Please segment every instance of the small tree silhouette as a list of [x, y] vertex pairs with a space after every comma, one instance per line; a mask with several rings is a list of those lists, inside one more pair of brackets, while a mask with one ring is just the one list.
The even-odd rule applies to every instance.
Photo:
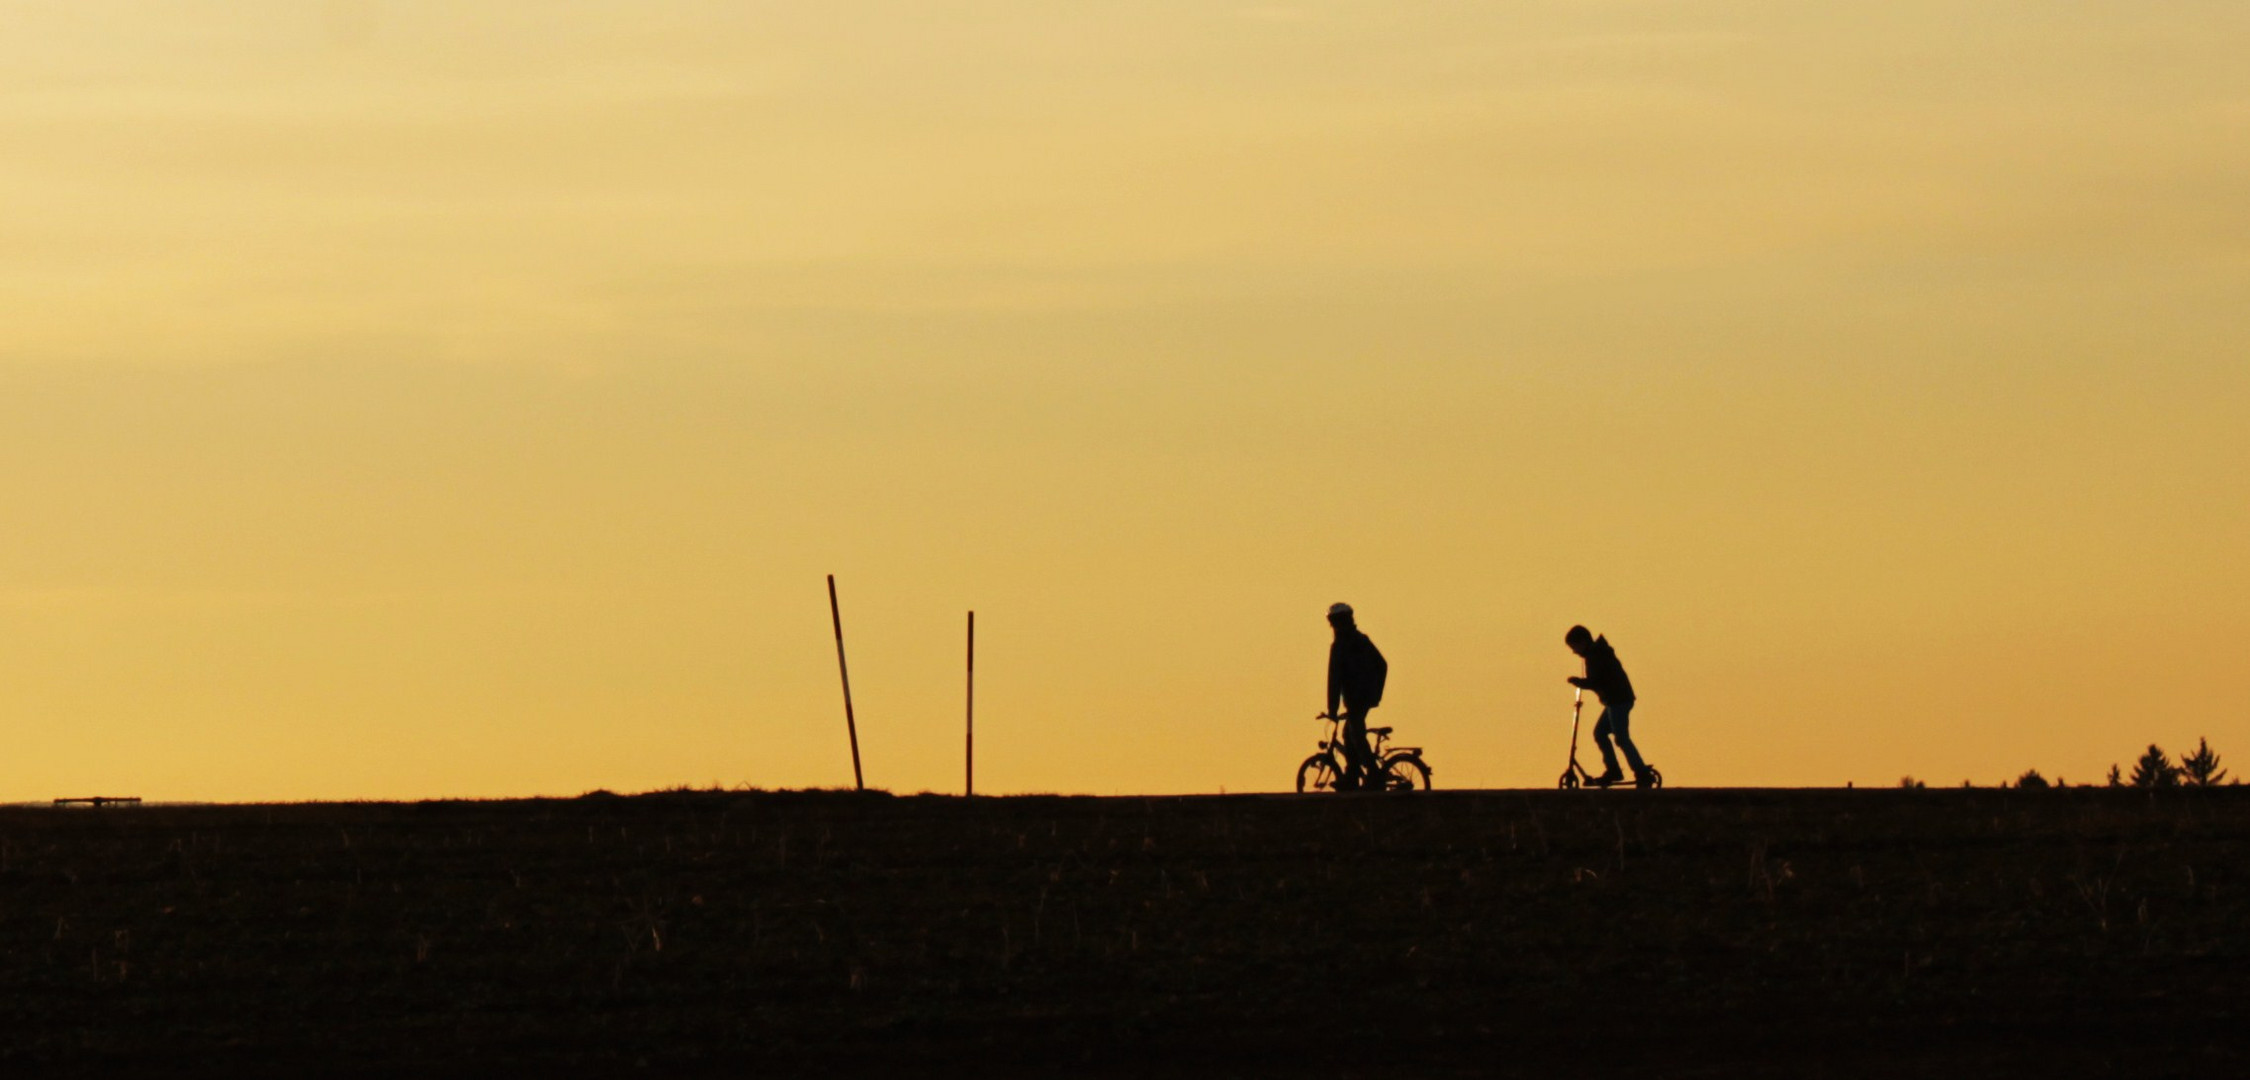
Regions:
[[2050, 787], [2048, 780], [2036, 769], [2029, 769], [2017, 779], [2016, 786], [2020, 789], [2046, 789]]
[[2179, 786], [2181, 773], [2180, 767], [2172, 762], [2167, 754], [2153, 743], [2138, 760], [2131, 778], [2131, 785], [2141, 788], [2166, 788]]
[[2199, 738], [2198, 749], [2194, 754], [2183, 756], [2179, 768], [2188, 784], [2200, 787], [2216, 786], [2224, 781], [2227, 775], [2227, 770], [2220, 768], [2220, 756], [2211, 751], [2205, 738]]
[[2107, 786], [2114, 788], [2124, 786], [2119, 766], [2113, 763], [2107, 775], [2106, 782]]
[[1917, 779], [1910, 775], [1900, 777], [1899, 787], [1903, 789], [1918, 789], [1926, 787], [1925, 783]]

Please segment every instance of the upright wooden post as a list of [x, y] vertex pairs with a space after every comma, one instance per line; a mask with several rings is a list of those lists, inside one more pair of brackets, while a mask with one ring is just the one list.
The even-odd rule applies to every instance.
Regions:
[[860, 754], [856, 736], [856, 722], [853, 710], [836, 587], [833, 574], [827, 576], [827, 584], [830, 601], [844, 699], [854, 772], [855, 790], [864, 790]]
[[974, 796], [973, 776], [974, 724], [974, 667], [975, 645], [975, 617], [973, 610], [967, 613], [967, 662], [966, 736], [965, 751], [965, 796]]

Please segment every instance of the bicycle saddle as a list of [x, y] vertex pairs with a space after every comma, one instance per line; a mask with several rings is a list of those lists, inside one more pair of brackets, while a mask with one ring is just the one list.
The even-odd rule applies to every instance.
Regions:
[[1377, 727], [1368, 729], [1368, 734], [1378, 736], [1386, 736], [1392, 733], [1393, 727]]

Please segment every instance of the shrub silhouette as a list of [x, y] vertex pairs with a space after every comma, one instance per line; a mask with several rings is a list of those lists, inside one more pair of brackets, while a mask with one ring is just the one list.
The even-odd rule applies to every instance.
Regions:
[[2113, 763], [2107, 775], [2106, 785], [2113, 788], [2124, 786], [2119, 767]]
[[2167, 754], [2152, 743], [2137, 762], [2131, 777], [2132, 786], [2143, 788], [2167, 788], [2179, 786], [2181, 775], [2180, 767], [2172, 762]]
[[2046, 789], [2051, 786], [2047, 779], [2036, 769], [2029, 769], [2017, 779], [2016, 786], [2020, 789]]
[[1923, 782], [1910, 775], [1901, 776], [1898, 786], [1903, 789], [1920, 789], [1926, 786]]
[[2206, 739], [2199, 737], [2198, 748], [2194, 754], [2183, 756], [2178, 768], [2188, 784], [2200, 787], [2216, 786], [2225, 780], [2228, 771], [2220, 767], [2220, 756], [2210, 750]]

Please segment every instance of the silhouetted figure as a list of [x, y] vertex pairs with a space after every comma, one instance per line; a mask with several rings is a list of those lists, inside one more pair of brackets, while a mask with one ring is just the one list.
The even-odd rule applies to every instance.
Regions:
[[1651, 787], [1654, 781], [1629, 734], [1630, 713], [1636, 700], [1629, 678], [1606, 638], [1595, 637], [1584, 626], [1574, 626], [1566, 633], [1565, 644], [1576, 654], [1584, 659], [1585, 674], [1567, 679], [1571, 685], [1596, 693], [1604, 707], [1593, 730], [1593, 737], [1603, 756], [1605, 767], [1604, 774], [1588, 781], [1595, 786], [1607, 787], [1623, 779], [1613, 742], [1622, 748], [1639, 787]]
[[1356, 790], [1379, 775], [1379, 766], [1366, 739], [1366, 713], [1380, 703], [1387, 676], [1387, 663], [1372, 641], [1356, 626], [1352, 608], [1346, 603], [1332, 604], [1327, 616], [1335, 635], [1329, 655], [1328, 676], [1328, 713], [1342, 718], [1342, 739], [1347, 768], [1338, 785], [1338, 790]]

